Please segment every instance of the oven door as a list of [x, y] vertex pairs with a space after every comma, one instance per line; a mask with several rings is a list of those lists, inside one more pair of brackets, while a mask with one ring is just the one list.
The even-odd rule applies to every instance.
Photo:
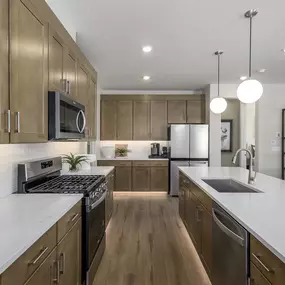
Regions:
[[84, 105], [81, 104], [62, 94], [58, 92], [49, 92], [49, 140], [72, 139], [78, 139], [86, 137], [84, 132], [86, 124], [85, 109]]
[[87, 206], [87, 211], [86, 215], [87, 219], [87, 242], [88, 246], [87, 251], [88, 259], [87, 257], [88, 267], [89, 269], [91, 265], [101, 241], [103, 239], [105, 232], [105, 203], [106, 193], [108, 192], [105, 192], [100, 199], [96, 201], [93, 205]]

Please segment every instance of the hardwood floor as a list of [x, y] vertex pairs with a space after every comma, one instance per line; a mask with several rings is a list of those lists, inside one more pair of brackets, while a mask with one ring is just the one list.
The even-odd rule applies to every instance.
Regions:
[[114, 210], [112, 219], [107, 230], [107, 245], [105, 253], [95, 278], [93, 285], [209, 285], [211, 284], [191, 241], [181, 220], [178, 213], [178, 198], [168, 198], [165, 194], [126, 194], [116, 193], [114, 196]]

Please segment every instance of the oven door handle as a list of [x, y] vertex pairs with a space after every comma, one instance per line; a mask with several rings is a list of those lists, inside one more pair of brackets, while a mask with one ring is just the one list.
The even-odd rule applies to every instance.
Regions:
[[79, 128], [79, 132], [82, 133], [84, 132], [86, 125], [86, 118], [84, 113], [81, 109], [79, 112], [80, 115], [81, 113], [83, 120], [83, 125], [81, 131]]
[[99, 205], [99, 204], [105, 200], [107, 193], [107, 191], [105, 191], [101, 197], [91, 205], [88, 207], [88, 210], [89, 212]]

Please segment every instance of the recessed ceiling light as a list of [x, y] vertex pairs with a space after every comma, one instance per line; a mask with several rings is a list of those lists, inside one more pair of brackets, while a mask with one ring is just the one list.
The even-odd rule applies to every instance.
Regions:
[[247, 76], [241, 76], [240, 79], [241, 80], [243, 81], [247, 79]]
[[148, 53], [152, 51], [152, 46], [148, 46], [150, 45], [146, 46], [143, 46], [142, 50], [144, 51], [142, 52]]
[[263, 73], [266, 72], [266, 69], [262, 69], [258, 70], [259, 73]]
[[150, 80], [150, 76], [146, 75], [144, 77], [143, 75], [143, 80], [147, 81]]

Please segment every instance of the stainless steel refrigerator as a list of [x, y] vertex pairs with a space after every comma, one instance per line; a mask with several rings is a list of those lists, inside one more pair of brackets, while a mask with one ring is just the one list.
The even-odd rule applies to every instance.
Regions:
[[170, 181], [169, 186], [171, 196], [177, 196], [179, 192], [179, 166], [208, 167], [209, 149], [209, 129], [208, 125], [204, 124], [170, 124], [169, 127], [170, 153]]

